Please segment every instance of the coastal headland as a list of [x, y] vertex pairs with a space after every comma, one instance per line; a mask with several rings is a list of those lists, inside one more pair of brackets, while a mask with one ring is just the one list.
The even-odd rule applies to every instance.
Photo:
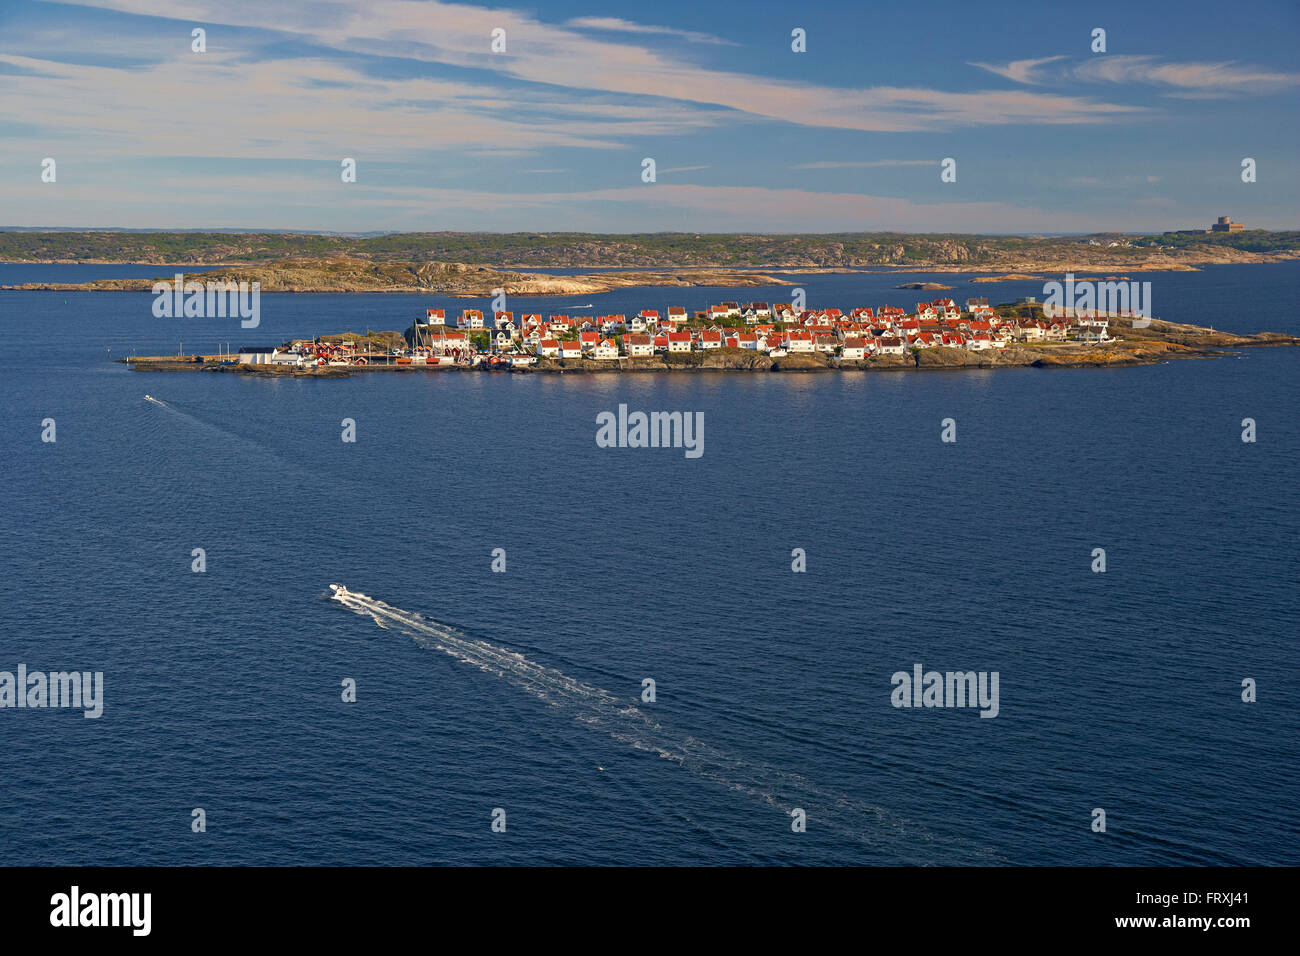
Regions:
[[[484, 296], [501, 287], [516, 295], [582, 295], [635, 286], [770, 286], [787, 284], [783, 276], [875, 270], [897, 273], [965, 273], [975, 282], [1038, 274], [1120, 274], [1195, 270], [1210, 265], [1283, 262], [1300, 258], [1300, 232], [1241, 231], [1219, 233], [1100, 234], [1077, 236], [1003, 236], [899, 233], [757, 234], [409, 233], [361, 236], [278, 233], [119, 232], [115, 231], [0, 232], [0, 262], [159, 265], [157, 280], [111, 278], [88, 282], [28, 282], [0, 288], [15, 290], [84, 291], [149, 291], [154, 281], [171, 281], [175, 273], [203, 269], [206, 280], [260, 283], [264, 292], [362, 293], [389, 292]], [[534, 270], [562, 270], [576, 274], [560, 276]]]

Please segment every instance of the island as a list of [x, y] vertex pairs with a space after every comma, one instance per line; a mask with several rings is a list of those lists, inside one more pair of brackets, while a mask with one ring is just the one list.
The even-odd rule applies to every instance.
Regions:
[[1300, 345], [1300, 337], [1276, 333], [1241, 335], [1134, 315], [1079, 311], [1030, 301], [989, 306], [984, 298], [971, 298], [963, 306], [948, 297], [919, 303], [913, 312], [892, 306], [795, 310], [791, 304], [722, 302], [695, 313], [671, 306], [664, 315], [650, 308], [633, 315], [579, 316], [464, 310], [450, 326], [444, 309], [430, 309], [403, 332], [338, 333], [262, 346], [247, 346], [232, 355], [136, 356], [117, 360], [140, 372], [221, 372], [268, 377], [338, 377], [371, 372], [496, 371], [551, 373], [729, 371], [770, 372], [945, 370], [967, 368], [1079, 368], [1145, 365], [1172, 360], [1214, 357], [1236, 348]]

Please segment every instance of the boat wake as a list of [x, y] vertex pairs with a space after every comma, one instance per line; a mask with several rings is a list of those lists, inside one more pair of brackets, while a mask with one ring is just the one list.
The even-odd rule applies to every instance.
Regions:
[[486, 641], [474, 639], [453, 628], [338, 585], [331, 585], [332, 599], [386, 629], [405, 634], [420, 647], [436, 649], [525, 690], [547, 704], [562, 709], [578, 721], [636, 749], [655, 753], [699, 776], [782, 809], [788, 815], [796, 806], [807, 810], [812, 824], [851, 838], [879, 852], [883, 863], [915, 865], [999, 862], [992, 849], [961, 838], [936, 838], [923, 828], [884, 809], [844, 794], [822, 789], [800, 775], [732, 755], [688, 735], [678, 734], [628, 701]]
[[163, 401], [158, 399], [150, 395], [146, 394], [144, 397], [146, 401], [165, 408], [169, 408], [172, 407]]

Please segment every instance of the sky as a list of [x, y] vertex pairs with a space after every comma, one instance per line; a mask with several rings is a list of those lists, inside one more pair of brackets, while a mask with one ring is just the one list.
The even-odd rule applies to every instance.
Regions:
[[[1232, 5], [1213, 2], [845, 2], [557, 0], [527, 5], [482, 5], [416, 0], [91, 0], [79, 3], [0, 0], [0, 227], [539, 232], [814, 232], [877, 231], [1027, 234], [1203, 228], [1222, 214], [1256, 228], [1300, 229], [1300, 5], [1293, 0]], [[355, 160], [356, 182], [343, 182], [343, 160]], [[1245, 158], [1254, 159], [1255, 182], [1241, 181]], [[42, 181], [45, 159], [54, 159], [54, 182]], [[195, 28], [205, 31], [205, 51], [193, 50]], [[955, 180], [943, 179], [943, 160], [954, 159]]]

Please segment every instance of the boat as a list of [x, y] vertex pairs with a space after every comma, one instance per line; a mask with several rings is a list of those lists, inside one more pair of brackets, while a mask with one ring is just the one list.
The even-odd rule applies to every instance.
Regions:
[[350, 595], [345, 586], [338, 584], [332, 584], [328, 586], [334, 593], [333, 597], [337, 599]]

